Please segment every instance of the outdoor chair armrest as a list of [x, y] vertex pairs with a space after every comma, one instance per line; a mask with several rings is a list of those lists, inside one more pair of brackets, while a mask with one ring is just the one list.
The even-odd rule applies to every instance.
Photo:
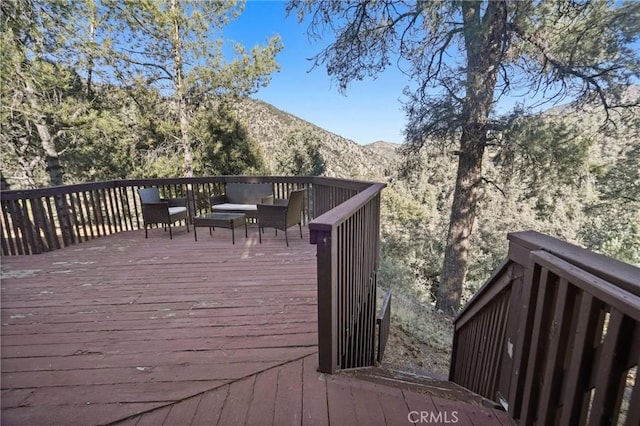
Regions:
[[161, 202], [142, 203], [142, 206], [155, 209], [159, 208], [163, 208], [166, 209], [169, 207], [169, 203], [166, 201], [159, 201]]
[[286, 211], [288, 207], [287, 205], [283, 205], [263, 204], [258, 204], [257, 206], [259, 211], [262, 211], [268, 214], [282, 214], [282, 212]]
[[163, 199], [161, 200], [168, 203], [168, 207], [186, 207], [187, 205], [187, 200], [184, 196], [180, 198], [173, 198]]

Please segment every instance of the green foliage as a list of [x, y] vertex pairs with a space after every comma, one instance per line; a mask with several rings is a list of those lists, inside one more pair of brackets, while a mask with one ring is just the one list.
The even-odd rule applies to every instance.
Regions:
[[522, 114], [518, 120], [501, 133], [498, 138], [504, 150], [517, 150], [515, 154], [505, 155], [503, 164], [499, 164], [502, 158], [494, 157], [494, 162], [504, 168], [511, 178], [517, 177], [534, 193], [541, 191], [549, 179], [565, 185], [573, 184], [587, 173], [587, 161], [594, 141], [584, 134], [575, 124], [557, 117], [540, 116], [528, 117]]
[[217, 107], [207, 108], [198, 116], [197, 139], [200, 145], [196, 151], [198, 158], [196, 170], [202, 175], [248, 175], [265, 173], [265, 165], [261, 147], [252, 139], [244, 125], [239, 121], [227, 102], [223, 101], [218, 103]]
[[276, 165], [275, 174], [297, 176], [320, 176], [324, 174], [326, 170], [326, 162], [320, 150], [320, 141], [319, 137], [308, 129], [298, 129], [289, 133], [285, 139], [284, 143], [280, 145], [275, 155]]
[[393, 178], [383, 193], [381, 209], [382, 218], [381, 231], [381, 281], [398, 293], [406, 294], [422, 303], [432, 303], [435, 299], [441, 271], [440, 266], [444, 250], [444, 242], [446, 238], [448, 206], [451, 200], [452, 188], [450, 181], [452, 169], [452, 159], [444, 153], [436, 150], [429, 150], [418, 156], [410, 156], [410, 169], [417, 173], [406, 174], [406, 164], [399, 168], [397, 177]]
[[585, 208], [588, 218], [584, 227], [580, 232], [581, 237], [587, 247], [629, 263], [640, 265], [640, 144], [636, 141], [608, 165], [601, 167], [608, 169], [596, 177], [597, 196], [588, 203]]
[[[492, 133], [490, 146], [484, 160], [482, 190], [472, 237], [469, 266], [462, 301], [468, 300], [507, 255], [506, 233], [531, 229], [580, 245], [635, 265], [640, 265], [640, 143], [638, 122], [633, 116], [638, 110], [629, 111], [632, 116], [621, 117], [618, 128], [602, 128], [597, 120], [598, 113], [586, 107], [580, 111], [564, 108], [533, 116], [522, 114], [510, 118], [508, 126]], [[382, 208], [383, 214], [380, 277], [381, 284], [422, 303], [435, 303], [448, 223], [448, 210], [452, 199], [455, 156], [440, 148], [447, 145], [432, 144], [417, 155], [408, 156], [384, 192]]]
[[[60, 148], [55, 145], [65, 145], [66, 127], [84, 113], [86, 106], [77, 96], [81, 90], [81, 84], [75, 70], [58, 62], [72, 51], [70, 15], [75, 11], [75, 5], [58, 2], [48, 2], [17, 0], [9, 0], [1, 4], [0, 38], [1, 50], [0, 65], [0, 92], [2, 132], [2, 167], [7, 173], [7, 178], [18, 180], [26, 187], [42, 186], [48, 180], [53, 184], [62, 184], [63, 174], [58, 157]], [[48, 176], [44, 173], [45, 165], [48, 171]]]
[[[62, 184], [62, 165], [66, 166], [65, 181], [69, 182], [129, 176], [191, 175], [193, 167], [193, 121], [201, 106], [224, 94], [245, 96], [268, 84], [270, 73], [278, 69], [275, 56], [282, 48], [279, 36], [274, 36], [263, 46], [255, 46], [249, 50], [240, 45], [232, 45], [232, 55], [224, 41], [223, 28], [243, 11], [244, 2], [206, 2], [182, 0], [167, 2], [146, 1], [134, 2], [80, 0], [76, 1], [9, 0], [2, 2], [0, 75], [1, 81], [2, 164], [3, 176], [29, 187], [46, 185], [46, 166], [52, 183]], [[262, 170], [260, 154], [250, 154], [257, 149], [231, 146], [228, 137], [219, 149], [228, 151], [226, 160], [215, 165], [229, 172]], [[184, 158], [178, 168], [179, 155]]]

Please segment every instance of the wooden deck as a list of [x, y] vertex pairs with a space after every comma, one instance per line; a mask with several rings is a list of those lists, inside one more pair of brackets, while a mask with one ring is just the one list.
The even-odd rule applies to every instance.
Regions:
[[239, 234], [233, 246], [229, 229], [216, 229], [212, 238], [202, 229], [196, 243], [192, 233], [175, 227], [173, 241], [160, 229], [151, 229], [147, 240], [143, 231], [125, 232], [45, 254], [1, 258], [2, 425], [63, 424], [226, 424], [412, 424], [411, 420], [433, 420], [461, 424], [511, 424], [505, 413], [341, 375], [327, 376], [317, 372], [316, 246], [310, 245], [307, 232], [301, 240], [291, 228], [289, 249], [285, 246], [283, 234], [268, 230], [261, 246], [255, 226], [249, 229], [249, 239]]

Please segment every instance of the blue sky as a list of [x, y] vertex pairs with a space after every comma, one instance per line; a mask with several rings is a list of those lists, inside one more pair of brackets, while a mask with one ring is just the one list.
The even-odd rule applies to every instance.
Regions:
[[323, 48], [326, 43], [309, 41], [306, 32], [306, 25], [298, 23], [295, 16], [285, 17], [285, 2], [248, 0], [243, 15], [224, 29], [225, 38], [243, 43], [248, 49], [257, 44], [265, 44], [267, 39], [277, 33], [281, 36], [284, 48], [276, 58], [282, 70], [278, 73], [273, 74], [271, 84], [257, 92], [253, 97], [269, 103], [282, 110], [360, 144], [366, 144], [381, 140], [402, 144], [405, 118], [401, 102], [403, 89], [409, 81], [395, 66], [377, 78], [353, 83], [344, 95], [340, 94], [336, 84], [331, 81], [324, 67], [319, 67], [311, 71], [312, 63], [308, 59]]
[[[403, 89], [411, 82], [395, 65], [390, 67], [375, 79], [353, 82], [343, 96], [322, 65], [312, 70], [312, 63], [309, 59], [326, 47], [330, 40], [311, 42], [307, 36], [307, 24], [298, 24], [296, 16], [286, 16], [285, 9], [286, 3], [281, 0], [247, 0], [246, 7], [241, 16], [224, 29], [224, 37], [230, 41], [240, 42], [248, 49], [257, 44], [266, 44], [266, 40], [276, 34], [281, 36], [285, 48], [276, 56], [282, 70], [273, 74], [271, 84], [257, 92], [253, 97], [267, 102], [284, 111], [299, 117], [327, 130], [352, 140], [359, 144], [367, 144], [380, 140], [397, 143], [404, 142], [403, 131], [407, 119], [402, 109]], [[528, 107], [537, 105], [535, 109], [544, 109], [552, 107], [553, 103], [538, 104], [544, 98], [542, 93], [532, 97], [526, 90], [520, 92], [514, 79], [511, 94], [501, 99], [497, 107], [499, 113], [508, 112], [516, 103], [525, 102]]]

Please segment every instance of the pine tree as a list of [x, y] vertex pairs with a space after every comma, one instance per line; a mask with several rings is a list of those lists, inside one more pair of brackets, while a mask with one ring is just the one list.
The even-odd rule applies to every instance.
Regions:
[[495, 112], [496, 103], [509, 94], [536, 97], [548, 102], [570, 99], [582, 102], [598, 99], [604, 107], [606, 120], [614, 120], [616, 108], [638, 106], [638, 100], [622, 101], [619, 96], [627, 85], [639, 76], [640, 56], [633, 46], [640, 32], [640, 4], [633, 2], [551, 0], [546, 2], [498, 0], [486, 1], [430, 1], [322, 2], [295, 0], [288, 5], [288, 11], [297, 11], [301, 21], [310, 16], [309, 34], [318, 40], [328, 30], [335, 38], [315, 58], [315, 65], [326, 64], [327, 72], [336, 79], [341, 90], [346, 90], [350, 82], [376, 75], [397, 61], [413, 83], [412, 90], [407, 89], [407, 151], [416, 152], [436, 138], [446, 138], [454, 143], [458, 161], [456, 181], [436, 307], [450, 313], [458, 309], [468, 267], [471, 239], [482, 182], [482, 160], [493, 133], [501, 127]]
[[178, 132], [172, 138], [178, 143], [184, 158], [184, 176], [193, 176], [194, 162], [192, 132], [194, 117], [207, 99], [219, 95], [247, 95], [269, 82], [269, 75], [278, 69], [275, 56], [282, 48], [279, 36], [272, 37], [264, 47], [255, 46], [249, 53], [242, 45], [234, 45], [234, 59], [226, 61], [222, 32], [225, 26], [242, 13], [244, 2], [226, 2], [175, 0], [161, 1], [150, 0], [123, 3], [115, 0], [105, 2], [100, 13], [109, 16], [108, 22], [114, 29], [108, 42], [113, 52], [113, 73], [123, 85], [142, 85], [155, 88], [171, 99], [171, 106]]

